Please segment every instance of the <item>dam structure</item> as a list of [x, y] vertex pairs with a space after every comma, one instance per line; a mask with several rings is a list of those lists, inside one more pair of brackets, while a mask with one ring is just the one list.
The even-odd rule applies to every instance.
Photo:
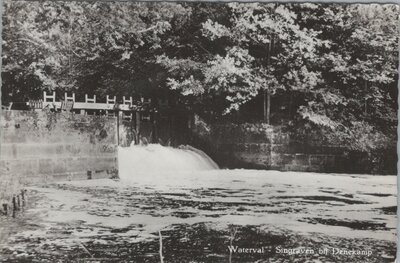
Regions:
[[[0, 188], [5, 189], [3, 199], [10, 203], [14, 193], [19, 193], [23, 185], [57, 181], [105, 178], [117, 178], [131, 170], [137, 172], [153, 170], [159, 173], [166, 170], [183, 170], [196, 167], [201, 170], [205, 167], [218, 167], [231, 169], [240, 168], [283, 171], [384, 174], [396, 174], [396, 149], [379, 154], [384, 157], [371, 159], [368, 153], [350, 152], [342, 145], [328, 144], [312, 134], [300, 141], [295, 136], [278, 125], [270, 125], [266, 123], [217, 123], [207, 122], [190, 110], [159, 100], [149, 98], [126, 96], [119, 97], [107, 95], [102, 100], [99, 96], [85, 94], [79, 97], [73, 93], [49, 93], [44, 90], [42, 99], [10, 104], [6, 107], [2, 106], [1, 119], [0, 170], [3, 176]], [[180, 145], [190, 145], [177, 150]], [[146, 147], [137, 145], [151, 143]]]
[[[119, 97], [107, 95], [104, 100], [95, 95], [86, 94], [79, 99], [74, 93], [48, 93], [44, 91], [41, 100], [31, 100], [21, 103], [11, 103], [8, 107], [4, 107], [1, 116], [1, 148], [0, 165], [2, 172], [15, 180], [23, 182], [42, 182], [66, 180], [118, 177], [118, 147], [128, 147], [132, 144], [149, 143], [162, 145], [135, 149], [129, 148], [120, 150], [138, 154], [146, 154], [157, 149], [159, 154], [175, 153], [173, 148], [157, 148], [163, 145], [179, 146], [188, 144], [203, 151], [213, 159], [222, 168], [242, 168], [287, 171], [393, 174], [396, 154], [385, 156], [374, 171], [367, 156], [356, 152], [348, 154], [342, 145], [332, 145], [322, 142], [319, 138], [310, 136], [302, 141], [295, 140], [292, 135], [278, 126], [274, 126], [263, 123], [208, 123], [192, 112], [176, 108], [164, 101], [158, 101], [140, 97], [125, 96]], [[187, 149], [179, 152], [195, 152]], [[131, 169], [138, 170], [140, 166]]]

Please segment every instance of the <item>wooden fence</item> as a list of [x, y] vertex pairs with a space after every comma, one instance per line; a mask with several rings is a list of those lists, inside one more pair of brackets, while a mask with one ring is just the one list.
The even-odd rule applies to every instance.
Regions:
[[43, 93], [43, 99], [37, 100], [31, 100], [26, 104], [33, 110], [42, 110], [65, 111], [72, 111], [84, 115], [88, 114], [95, 115], [107, 115], [115, 116], [118, 112], [125, 119], [132, 120], [134, 112], [140, 112], [143, 117], [141, 118], [149, 118], [149, 114], [145, 114], [156, 110], [151, 105], [151, 99], [147, 99], [141, 98], [140, 100], [134, 101], [132, 97], [122, 97], [122, 101], [118, 103], [116, 96], [111, 97], [107, 94], [105, 102], [98, 102], [96, 96], [91, 97], [86, 93], [84, 101], [77, 101], [74, 92], [69, 97], [68, 93], [64, 93], [64, 99], [58, 100], [56, 98], [56, 92], [49, 94], [45, 91]]

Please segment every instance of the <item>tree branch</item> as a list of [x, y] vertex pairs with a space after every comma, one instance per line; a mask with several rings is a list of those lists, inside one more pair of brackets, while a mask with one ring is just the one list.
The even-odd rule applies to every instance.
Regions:
[[158, 27], [156, 26], [158, 25], [156, 25], [149, 27], [149, 28], [138, 31], [138, 33], [144, 33], [152, 30]]
[[197, 42], [195, 42], [198, 46], [199, 47], [204, 51], [211, 55], [212, 55], [212, 53], [206, 49], [200, 44]]
[[29, 42], [30, 43], [38, 46], [42, 46], [43, 45], [32, 40], [25, 38], [20, 38], [15, 41], [18, 41]]

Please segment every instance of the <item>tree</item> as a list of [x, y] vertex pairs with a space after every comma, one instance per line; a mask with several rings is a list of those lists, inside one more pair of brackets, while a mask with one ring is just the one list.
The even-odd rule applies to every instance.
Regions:
[[[396, 125], [397, 95], [396, 91], [398, 60], [398, 5], [345, 5], [295, 4], [287, 5], [254, 3], [250, 4], [231, 3], [225, 6], [219, 14], [210, 11], [212, 17], [190, 22], [202, 25], [196, 28], [194, 42], [203, 48], [193, 50], [190, 54], [175, 52], [158, 56], [158, 62], [168, 69], [170, 75], [167, 84], [171, 89], [180, 91], [184, 96], [200, 105], [199, 113], [209, 106], [211, 111], [229, 115], [250, 101], [265, 94], [273, 94], [275, 103], [279, 102], [288, 103], [281, 108], [289, 108], [285, 123], [290, 125], [292, 129], [308, 131], [319, 129], [324, 138], [330, 142], [364, 150], [368, 147], [373, 148], [379, 147], [392, 142]], [[209, 11], [209, 7], [198, 6], [198, 9], [205, 8]]]
[[307, 103], [303, 102], [298, 111], [300, 116], [321, 128], [330, 141], [334, 141], [339, 144], [363, 150], [370, 148], [381, 148], [393, 143], [397, 123], [397, 111], [398, 47], [398, 6], [394, 5], [330, 5], [328, 9], [325, 5], [305, 4], [295, 7], [301, 16], [298, 20], [301, 27], [307, 27], [319, 32], [319, 38], [327, 43], [327, 47], [318, 50], [319, 61], [316, 65], [321, 71], [323, 81], [315, 91], [308, 93], [306, 99]]
[[316, 59], [315, 54], [316, 48], [325, 43], [315, 38], [316, 32], [304, 28], [300, 29], [295, 20], [295, 14], [283, 5], [273, 4], [244, 4], [232, 3], [227, 5], [228, 11], [221, 14], [226, 17], [217, 17], [213, 20], [207, 19], [201, 22], [198, 37], [214, 50], [201, 49], [200, 54], [187, 58], [170, 57], [166, 55], [158, 57], [158, 62], [167, 68], [173, 77], [169, 78], [168, 84], [171, 89], [179, 90], [185, 95], [211, 94], [211, 96], [222, 96], [226, 98], [226, 107], [223, 113], [228, 114], [261, 93], [274, 94], [279, 90], [290, 89], [300, 90], [313, 88], [318, 84], [320, 72], [310, 70], [308, 65]]
[[107, 94], [120, 96], [133, 94], [175, 98], [180, 104], [200, 114], [219, 119], [242, 116], [246, 121], [255, 106], [266, 123], [283, 124], [299, 133], [318, 130], [327, 141], [361, 149], [381, 147], [393, 140], [397, 123], [398, 35], [398, 5], [368, 5], [234, 3], [224, 4], [190, 3], [36, 2], [6, 1], [3, 22], [3, 101], [24, 100], [24, 94], [38, 98], [43, 90], [74, 91], [79, 94], [92, 92], [101, 97]]
[[10, 94], [15, 101], [19, 94], [27, 94], [31, 96], [38, 96], [42, 90], [73, 90], [84, 94], [89, 90], [99, 92], [103, 94], [121, 89], [130, 90], [134, 89], [132, 84], [138, 72], [149, 57], [159, 45], [161, 35], [171, 28], [173, 22], [184, 16], [188, 11], [179, 4], [163, 3], [119, 3], [103, 2], [99, 3], [77, 2], [24, 2], [6, 1], [5, 6], [3, 38], [3, 94]]

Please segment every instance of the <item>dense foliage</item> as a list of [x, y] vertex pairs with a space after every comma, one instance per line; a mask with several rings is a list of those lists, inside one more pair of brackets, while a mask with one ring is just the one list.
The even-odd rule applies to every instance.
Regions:
[[395, 140], [397, 120], [397, 100], [399, 20], [399, 7], [395, 5], [293, 4], [239, 3], [218, 4], [214, 3], [184, 3], [34, 2], [6, 1], [3, 19], [3, 38], [2, 103], [39, 97], [43, 90], [73, 91], [79, 94], [94, 93], [103, 98], [106, 94], [117, 95], [151, 96], [156, 99], [171, 99], [200, 114], [215, 119], [234, 119], [244, 121], [269, 121], [273, 124], [282, 124], [304, 134], [317, 129], [327, 141], [359, 149], [384, 148]]

